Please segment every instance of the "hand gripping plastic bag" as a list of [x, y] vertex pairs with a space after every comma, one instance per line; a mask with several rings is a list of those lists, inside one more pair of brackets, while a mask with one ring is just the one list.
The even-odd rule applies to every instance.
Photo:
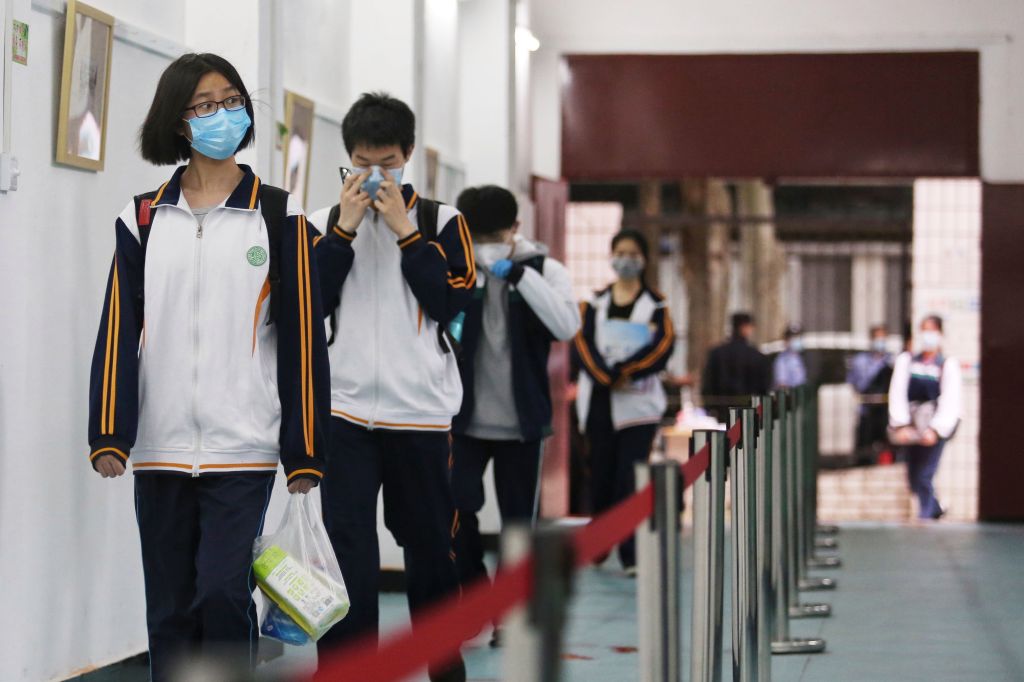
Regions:
[[275, 533], [258, 537], [255, 541], [253, 568], [257, 583], [269, 604], [261, 623], [261, 633], [290, 644], [304, 644], [317, 640], [349, 612], [349, 599], [340, 568], [312, 495], [291, 494], [283, 520]]

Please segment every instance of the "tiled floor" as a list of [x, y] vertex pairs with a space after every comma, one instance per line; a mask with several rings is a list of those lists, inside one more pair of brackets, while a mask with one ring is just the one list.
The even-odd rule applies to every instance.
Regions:
[[[832, 593], [804, 593], [804, 600], [831, 601], [835, 614], [829, 619], [792, 621], [793, 636], [822, 636], [828, 641], [826, 654], [773, 658], [773, 678], [778, 681], [879, 682], [948, 681], [967, 682], [1024, 681], [1024, 526], [1006, 526], [937, 524], [925, 526], [862, 524], [844, 526], [839, 537], [844, 568], [827, 573], [839, 581], [839, 589]], [[637, 679], [635, 584], [612, 567], [580, 573], [566, 640], [563, 679], [584, 682], [624, 682]], [[487, 647], [488, 632], [464, 649], [470, 678], [479, 682], [501, 679], [501, 651]], [[308, 649], [290, 649], [285, 657], [261, 669], [259, 677], [270, 680], [313, 663], [313, 651]], [[382, 613], [384, 629], [401, 627], [408, 623], [404, 596], [384, 595]], [[687, 666], [689, 626], [688, 606], [691, 574], [684, 560], [684, 670]], [[723, 679], [731, 677], [727, 620]], [[101, 678], [135, 682], [137, 675]]]

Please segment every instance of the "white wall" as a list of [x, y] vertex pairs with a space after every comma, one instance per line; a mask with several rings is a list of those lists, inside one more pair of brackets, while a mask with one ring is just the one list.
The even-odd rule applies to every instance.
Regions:
[[638, 0], [627, 3], [562, 0], [555, 2], [532, 0], [531, 26], [542, 45], [534, 60], [534, 144], [535, 170], [546, 175], [559, 175], [559, 57], [566, 53], [720, 53], [807, 52], [918, 50], [980, 50], [982, 69], [982, 170], [986, 181], [1024, 181], [1024, 82], [1018, 76], [1024, 69], [1024, 4], [1018, 0], [906, 0], [820, 1], [788, 0]]
[[493, 184], [509, 186], [512, 166], [513, 66], [514, 52], [512, 40], [514, 25], [513, 7], [510, 0], [469, 0], [459, 4], [461, 68], [459, 75], [460, 147], [466, 170], [466, 185]]
[[[66, 675], [77, 668], [116, 660], [145, 649], [143, 589], [130, 477], [107, 482], [91, 471], [87, 458], [87, 405], [89, 365], [98, 326], [102, 294], [114, 244], [113, 220], [135, 193], [159, 187], [168, 171], [144, 165], [135, 152], [135, 134], [150, 102], [151, 85], [139, 96], [139, 83], [154, 83], [168, 60], [118, 41], [114, 46], [106, 161], [107, 171], [94, 173], [52, 165], [64, 21], [47, 12], [31, 11], [27, 2], [19, 4], [15, 17], [31, 23], [29, 66], [14, 68], [13, 142], [22, 170], [19, 191], [0, 196], [0, 286], [10, 294], [3, 303], [4, 334], [0, 334], [0, 540], [0, 582], [6, 616], [0, 622], [0, 680], [44, 680]], [[113, 3], [143, 15], [150, 9], [159, 17], [167, 6], [156, 2]]]

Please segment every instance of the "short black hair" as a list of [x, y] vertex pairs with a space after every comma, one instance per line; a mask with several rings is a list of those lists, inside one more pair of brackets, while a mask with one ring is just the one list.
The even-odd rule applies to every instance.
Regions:
[[747, 312], [736, 312], [731, 317], [731, 323], [733, 336], [738, 336], [741, 328], [747, 325], [751, 325], [755, 324], [755, 319], [753, 315]]
[[415, 116], [411, 109], [402, 101], [384, 92], [371, 92], [362, 94], [345, 115], [341, 127], [343, 142], [347, 152], [350, 156], [357, 145], [364, 144], [372, 148], [384, 147], [394, 144], [399, 145], [405, 155], [409, 154], [415, 142]]
[[940, 333], [943, 332], [943, 319], [940, 315], [936, 314], [929, 314], [922, 320], [922, 324], [926, 322], [932, 322], [937, 328]]
[[[188, 53], [178, 58], [165, 69], [159, 81], [148, 113], [139, 134], [140, 149], [143, 159], [155, 165], [168, 165], [188, 160], [191, 155], [191, 143], [182, 135], [183, 111], [189, 104], [202, 77], [211, 72], [219, 73], [233, 85], [246, 100], [245, 108], [253, 124], [255, 119], [253, 106], [249, 93], [233, 65], [222, 57], [209, 53]], [[254, 124], [250, 126], [235, 152], [250, 146], [255, 139]]]
[[621, 242], [625, 240], [633, 241], [637, 246], [641, 252], [646, 262], [649, 259], [649, 249], [647, 240], [641, 232], [633, 229], [622, 229], [614, 236], [611, 242], [611, 250], [614, 251], [615, 247]]
[[784, 331], [784, 339], [788, 340], [795, 337], [800, 336], [803, 332], [802, 328], [796, 324], [790, 324]]
[[465, 216], [471, 235], [487, 235], [513, 227], [518, 216], [518, 204], [512, 192], [498, 185], [486, 185], [467, 188], [459, 194], [455, 206]]

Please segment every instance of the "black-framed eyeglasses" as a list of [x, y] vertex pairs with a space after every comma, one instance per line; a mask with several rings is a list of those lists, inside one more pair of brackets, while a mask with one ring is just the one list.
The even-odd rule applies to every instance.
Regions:
[[184, 109], [183, 113], [190, 111], [194, 112], [197, 117], [202, 118], [214, 115], [221, 106], [228, 111], [236, 111], [242, 109], [246, 106], [246, 97], [242, 95], [234, 95], [219, 101], [205, 101]]

